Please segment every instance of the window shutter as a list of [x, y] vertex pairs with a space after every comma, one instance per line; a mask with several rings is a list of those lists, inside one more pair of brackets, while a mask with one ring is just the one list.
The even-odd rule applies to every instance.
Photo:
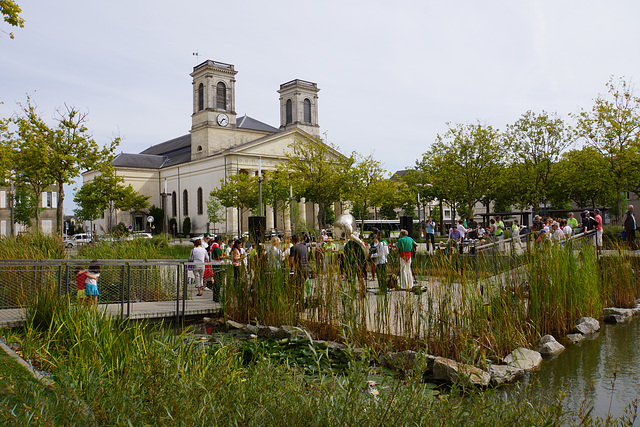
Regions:
[[41, 194], [42, 198], [42, 207], [45, 208], [47, 207], [47, 192], [44, 192]]
[[57, 192], [52, 192], [52, 208], [57, 208]]
[[6, 205], [7, 196], [6, 198], [6, 191], [0, 191], [0, 208], [4, 208], [8, 207]]

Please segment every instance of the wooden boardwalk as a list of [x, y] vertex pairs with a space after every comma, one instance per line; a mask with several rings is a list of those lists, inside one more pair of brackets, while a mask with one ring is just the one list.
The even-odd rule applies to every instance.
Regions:
[[[131, 303], [129, 309], [130, 319], [167, 319], [176, 318], [176, 300], [171, 301], [147, 302], [139, 302]], [[194, 296], [184, 302], [184, 316], [208, 316], [220, 314], [221, 305], [219, 303], [212, 301], [212, 293], [206, 292], [202, 297]], [[24, 310], [19, 308], [12, 309], [0, 309], [0, 327], [20, 327], [25, 321]], [[120, 316], [121, 310], [124, 310], [124, 314], [123, 318], [127, 318], [127, 303], [124, 307], [120, 304], [98, 304], [98, 310], [106, 310], [114, 316]], [[179, 315], [183, 315], [183, 302], [179, 301]]]

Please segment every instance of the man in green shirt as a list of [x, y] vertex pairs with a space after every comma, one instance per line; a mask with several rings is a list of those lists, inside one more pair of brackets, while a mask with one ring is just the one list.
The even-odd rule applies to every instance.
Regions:
[[413, 276], [411, 270], [411, 254], [414, 246], [417, 246], [416, 242], [409, 236], [407, 230], [400, 230], [400, 237], [396, 243], [396, 248], [398, 251], [400, 256], [399, 281], [399, 287], [402, 289], [410, 289], [413, 285]]

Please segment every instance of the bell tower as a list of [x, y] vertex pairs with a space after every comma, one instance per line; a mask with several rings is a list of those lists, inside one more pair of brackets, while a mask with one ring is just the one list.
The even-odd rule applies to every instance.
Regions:
[[236, 127], [235, 94], [235, 76], [237, 72], [233, 65], [211, 60], [208, 60], [194, 67], [190, 75], [193, 79], [193, 108], [191, 133], [192, 159], [219, 150], [221, 132], [225, 134]]
[[281, 84], [278, 92], [280, 95], [281, 122], [280, 130], [288, 130], [294, 128], [298, 128], [314, 136], [319, 136], [320, 132], [318, 122], [318, 118], [317, 103], [319, 90], [316, 83], [297, 79]]

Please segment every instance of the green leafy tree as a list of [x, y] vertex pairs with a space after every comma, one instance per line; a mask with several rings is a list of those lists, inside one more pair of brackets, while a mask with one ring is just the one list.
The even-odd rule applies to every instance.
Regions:
[[[24, 19], [19, 15], [22, 11], [19, 5], [13, 0], [0, 0], [0, 12], [3, 16], [4, 22], [5, 22], [12, 26], [22, 28], [24, 27]], [[11, 39], [14, 39], [14, 35], [10, 31], [9, 35]]]
[[277, 221], [278, 213], [284, 213], [289, 204], [289, 184], [286, 178], [286, 176], [278, 171], [268, 173], [264, 174], [264, 181], [262, 185], [264, 199], [268, 204], [272, 206], [273, 214], [273, 224], [277, 229]]
[[616, 82], [612, 76], [606, 86], [608, 90], [609, 96], [599, 95], [590, 111], [582, 111], [577, 117], [577, 131], [579, 136], [590, 146], [596, 149], [606, 161], [606, 168], [616, 195], [615, 206], [615, 213], [619, 220], [622, 216], [622, 191], [632, 191], [639, 186], [640, 177], [640, 98], [634, 95], [631, 85], [622, 78]]
[[52, 180], [57, 186], [58, 197], [57, 199], [56, 214], [58, 230], [64, 230], [62, 225], [64, 214], [63, 210], [65, 194], [63, 185], [73, 183], [83, 170], [92, 169], [98, 161], [110, 161], [120, 141], [117, 137], [107, 146], [101, 149], [90, 135], [86, 126], [87, 114], [65, 105], [65, 109], [57, 111], [58, 127], [53, 133], [49, 150], [48, 172]]
[[6, 184], [6, 180], [11, 177], [11, 171], [13, 171], [14, 167], [12, 140], [12, 135], [9, 131], [9, 119], [0, 119], [0, 184]]
[[319, 214], [317, 230], [327, 223], [324, 217], [325, 207], [339, 201], [345, 195], [352, 181], [351, 168], [355, 161], [354, 156], [347, 157], [339, 153], [336, 146], [326, 143], [320, 138], [312, 137], [303, 137], [289, 146], [290, 152], [286, 163], [280, 165], [280, 169], [290, 178], [297, 199], [304, 198], [308, 201], [319, 205]]
[[382, 181], [386, 172], [382, 167], [382, 164], [371, 156], [363, 157], [355, 154], [355, 163], [351, 169], [350, 187], [347, 196], [348, 199], [352, 201], [354, 210], [357, 214], [356, 218], [363, 220], [370, 217], [370, 208], [377, 206], [378, 199], [376, 193], [378, 189], [378, 183]]
[[[53, 143], [54, 131], [50, 128], [46, 124], [37, 113], [29, 98], [27, 104], [23, 106], [23, 115], [16, 117], [12, 120], [16, 127], [11, 143], [11, 148], [13, 152], [13, 179], [24, 191], [28, 191], [30, 200], [39, 200], [42, 194], [54, 181], [49, 171], [50, 157], [50, 147]], [[35, 220], [36, 229], [40, 227], [40, 219], [41, 203], [28, 204], [32, 208], [30, 213]]]
[[495, 186], [498, 180], [499, 173], [503, 166], [505, 153], [500, 134], [490, 126], [481, 124], [467, 125], [460, 124], [454, 125], [449, 124], [449, 130], [443, 135], [438, 135], [436, 141], [417, 164], [416, 169], [424, 172], [434, 187], [433, 191], [440, 200], [447, 201], [453, 205], [464, 204], [467, 212], [472, 216], [475, 203], [482, 200], [490, 189]]
[[616, 191], [612, 184], [609, 172], [607, 161], [595, 147], [586, 146], [581, 149], [574, 149], [564, 154], [558, 166], [560, 172], [555, 181], [555, 185], [550, 199], [554, 205], [558, 205], [567, 200], [571, 200], [581, 207], [614, 206], [616, 202]]
[[224, 212], [223, 207], [215, 196], [212, 191], [209, 196], [208, 200], [206, 201], [207, 207], [207, 213], [208, 219], [210, 223], [214, 224], [215, 229], [215, 224], [220, 223], [224, 221]]
[[117, 199], [114, 202], [114, 207], [121, 211], [128, 211], [132, 216], [136, 212], [140, 212], [149, 207], [149, 203], [148, 200], [151, 196], [146, 196], [139, 193], [130, 184], [126, 186], [120, 186]]
[[219, 201], [221, 205], [227, 208], [233, 207], [238, 208], [240, 213], [239, 224], [242, 224], [242, 215], [245, 210], [256, 211], [258, 204], [258, 186], [257, 177], [242, 173], [239, 174], [227, 176], [226, 179], [222, 179], [219, 187], [210, 193], [213, 197]]
[[505, 134], [509, 152], [510, 167], [505, 170], [503, 176], [504, 184], [503, 188], [507, 188], [513, 202], [521, 209], [525, 209], [531, 206], [536, 214], [544, 201], [549, 199], [549, 193], [560, 172], [557, 166], [563, 152], [572, 144], [572, 136], [561, 118], [554, 114], [550, 114], [544, 111], [538, 114], [528, 111], [512, 125], [508, 126]]
[[38, 199], [33, 197], [33, 193], [21, 183], [19, 181], [15, 187], [14, 209], [15, 221], [20, 224], [26, 227], [30, 227], [32, 225], [31, 220], [34, 216], [34, 211], [38, 210]]

